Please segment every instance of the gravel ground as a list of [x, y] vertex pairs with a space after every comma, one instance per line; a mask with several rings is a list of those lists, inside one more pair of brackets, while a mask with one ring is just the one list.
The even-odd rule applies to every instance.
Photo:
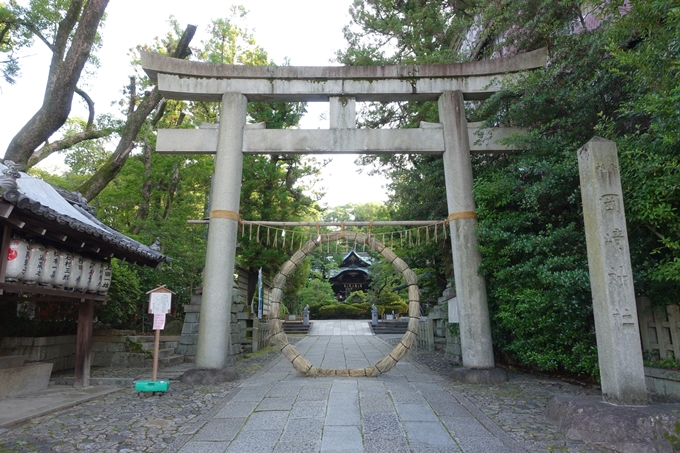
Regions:
[[[34, 419], [29, 422], [8, 430], [0, 430], [0, 453], [49, 452], [91, 452], [104, 453], [161, 452], [174, 442], [176, 438], [203, 420], [216, 405], [236, 389], [241, 381], [251, 376], [280, 355], [280, 351], [270, 347], [237, 362], [234, 367], [240, 379], [215, 386], [190, 386], [172, 380], [169, 391], [160, 396], [146, 397], [138, 395], [131, 387], [84, 403], [73, 408]], [[92, 368], [92, 375], [96, 377], [133, 377], [150, 373], [148, 368]], [[291, 344], [297, 340], [291, 337]]]
[[[93, 451], [105, 453], [162, 452], [179, 437], [189, 432], [208, 418], [219, 403], [230, 396], [242, 380], [246, 379], [281, 355], [275, 348], [267, 348], [238, 362], [235, 366], [240, 380], [215, 386], [200, 386], [192, 387], [173, 380], [169, 391], [161, 396], [141, 397], [130, 387], [69, 409], [38, 418], [14, 428], [0, 431], [0, 453]], [[510, 383], [497, 386], [467, 385], [444, 380], [443, 385], [450, 391], [464, 396], [529, 452], [575, 452], [591, 453], [608, 451], [569, 441], [551, 424], [546, 421], [543, 414], [548, 401], [555, 393], [598, 394], [598, 389], [574, 385], [555, 379], [510, 371]], [[454, 366], [442, 353], [417, 351], [409, 357], [442, 376], [449, 376]], [[148, 373], [149, 369], [93, 369], [93, 377], [132, 377]], [[290, 337], [291, 344], [299, 339]]]
[[[506, 384], [489, 386], [483, 385], [464, 384], [448, 380], [445, 385], [452, 390], [463, 395], [476, 406], [499, 427], [530, 452], [545, 452], [594, 453], [598, 452], [607, 453], [613, 450], [594, 447], [583, 443], [566, 439], [553, 424], [546, 420], [544, 413], [550, 399], [557, 394], [601, 395], [599, 387], [591, 385], [579, 385], [555, 378], [512, 371], [508, 371], [510, 381]], [[429, 352], [417, 351], [409, 357], [444, 377], [450, 376], [455, 365], [441, 352]]]

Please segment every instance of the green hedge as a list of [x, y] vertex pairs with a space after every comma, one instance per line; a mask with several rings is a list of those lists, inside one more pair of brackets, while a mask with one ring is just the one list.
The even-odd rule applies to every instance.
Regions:
[[310, 305], [310, 319], [370, 319], [371, 313], [371, 303], [354, 303], [352, 304], [336, 304], [324, 305], [316, 304]]

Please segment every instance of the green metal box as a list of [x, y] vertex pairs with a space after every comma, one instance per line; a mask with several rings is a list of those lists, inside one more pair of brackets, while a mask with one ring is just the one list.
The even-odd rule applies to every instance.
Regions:
[[169, 381], [139, 381], [135, 383], [135, 391], [140, 392], [167, 392], [169, 389]]

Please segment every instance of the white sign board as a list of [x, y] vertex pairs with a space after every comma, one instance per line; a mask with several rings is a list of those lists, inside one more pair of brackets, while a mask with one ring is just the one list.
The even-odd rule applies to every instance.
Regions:
[[158, 292], [156, 293], [150, 293], [150, 299], [149, 312], [153, 314], [165, 314], [170, 313], [171, 307], [171, 293]]
[[154, 314], [152, 330], [163, 330], [165, 325], [166, 316], [165, 312], [160, 314]]

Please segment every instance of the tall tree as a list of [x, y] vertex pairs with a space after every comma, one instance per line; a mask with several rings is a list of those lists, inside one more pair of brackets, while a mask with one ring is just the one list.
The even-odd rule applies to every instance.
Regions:
[[[160, 128], [195, 128], [203, 122], [216, 122], [220, 111], [218, 103], [170, 101], [161, 101], [160, 107], [143, 122], [140, 132], [133, 139], [128, 157], [113, 181], [104, 187], [91, 203], [102, 220], [143, 243], [149, 244], [157, 240], [162, 252], [173, 258], [172, 263], [164, 264], [157, 269], [130, 269], [138, 278], [140, 287], [152, 287], [165, 283], [178, 294], [180, 303], [185, 303], [200, 284], [206, 244], [206, 226], [188, 225], [186, 220], [204, 218], [207, 209], [214, 163], [211, 155], [163, 155], [155, 152], [156, 131]], [[314, 218], [317, 207], [301, 182], [317, 174], [318, 166], [313, 160], [275, 156], [246, 156], [241, 197], [241, 213], [245, 219], [264, 220], [296, 220], [306, 216]], [[231, 64], [273, 64], [244, 27], [240, 26], [243, 10], [238, 7], [230, 18], [215, 21], [209, 25], [209, 38], [191, 49], [194, 58], [204, 61], [221, 61]], [[72, 190], [84, 186], [83, 181], [90, 180], [115, 153], [108, 152], [102, 147], [88, 142], [65, 151], [65, 160], [72, 170], [59, 179], [42, 175]], [[248, 122], [266, 121], [268, 128], [295, 127], [305, 110], [304, 103], [250, 103], [248, 109]], [[290, 254], [290, 249], [266, 247], [256, 241], [239, 238], [242, 248], [238, 264], [255, 271], [262, 266], [266, 274], [272, 275]], [[181, 29], [176, 21], [171, 20], [171, 33], [146, 48], [161, 51], [175, 50]], [[143, 78], [136, 81], [134, 86], [151, 93], [150, 80]], [[294, 293], [304, 282], [301, 276], [289, 290]], [[126, 106], [134, 96], [129, 94]], [[132, 100], [133, 107], [140, 101]]]
[[[355, 24], [347, 30], [349, 48], [337, 55], [346, 64], [445, 62], [503, 56], [549, 46], [551, 64], [513, 85], [509, 85], [484, 103], [466, 102], [469, 119], [529, 128], [529, 135], [516, 142], [523, 154], [474, 157], [475, 195], [480, 220], [478, 234], [483, 256], [481, 271], [487, 279], [494, 338], [499, 353], [518, 363], [546, 370], [562, 370], [589, 375], [598, 373], [575, 151], [597, 133], [618, 142], [636, 290], [649, 295], [656, 304], [680, 299], [678, 236], [678, 170], [677, 97], [678, 9], [672, 0], [616, 1], [599, 4], [524, 0], [513, 2], [448, 2], [364, 0], [355, 3], [350, 12]], [[441, 160], [430, 157], [406, 156], [388, 159], [362, 159], [393, 178], [391, 202], [400, 216], [445, 216], [445, 195], [441, 189]], [[364, 110], [364, 125], [412, 127], [420, 120], [437, 121], [436, 105], [374, 104]], [[433, 26], [444, 22], [432, 19], [428, 23], [404, 19], [415, 16], [416, 5], [420, 6], [418, 17], [443, 17], [452, 5], [465, 9], [466, 24], [455, 56], [451, 54], [450, 41], [429, 40]]]
[[[116, 176], [120, 172], [128, 157], [136, 145], [136, 139], [147, 121], [150, 128], [154, 128], [163, 116], [166, 104], [157, 86], [146, 92], [140, 99], [137, 94], [137, 81], [135, 77], [131, 77], [128, 89], [129, 96], [127, 118], [120, 134], [120, 139], [114, 151], [95, 173], [78, 187], [78, 191], [88, 200], [95, 198]], [[196, 26], [189, 25], [182, 34], [178, 41], [167, 42], [166, 50], [173, 58], [187, 58], [191, 53], [189, 45], [196, 31]], [[144, 148], [149, 148], [149, 143], [143, 143]], [[153, 116], [149, 117], [154, 110], [157, 110]]]
[[[78, 92], [87, 101], [93, 119], [93, 104], [88, 95], [77, 87], [82, 71], [98, 38], [97, 31], [109, 0], [73, 0], [69, 2], [57, 2], [53, 4], [37, 1], [32, 1], [29, 9], [20, 8], [15, 2], [10, 2], [10, 7], [0, 6], [0, 42], [4, 42], [5, 47], [11, 47], [10, 35], [16, 31], [25, 38], [27, 30], [46, 44], [52, 53], [43, 103], [37, 112], [15, 136], [10, 143], [4, 158], [25, 165], [39, 146], [46, 142], [66, 121], [70, 113], [74, 93]], [[96, 137], [91, 128], [93, 121], [88, 121], [88, 129], [83, 135], [83, 139]], [[50, 33], [50, 24], [56, 25], [56, 32]], [[51, 19], [58, 15], [58, 20]]]

